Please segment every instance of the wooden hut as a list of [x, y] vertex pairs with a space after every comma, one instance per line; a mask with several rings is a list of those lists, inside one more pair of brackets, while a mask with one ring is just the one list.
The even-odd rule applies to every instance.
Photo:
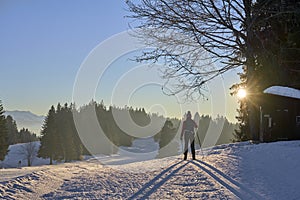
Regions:
[[260, 141], [267, 141], [290, 140], [296, 140], [300, 139], [300, 90], [294, 88], [279, 86], [273, 86], [266, 89], [261, 99], [260, 106], [260, 130], [259, 137]]

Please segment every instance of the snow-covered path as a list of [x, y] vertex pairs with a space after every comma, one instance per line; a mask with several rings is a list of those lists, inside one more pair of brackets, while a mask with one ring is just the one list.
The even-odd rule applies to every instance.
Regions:
[[[223, 172], [213, 166], [206, 161], [181, 161], [178, 157], [174, 160], [166, 159], [160, 159], [164, 162], [169, 162], [169, 164], [155, 171], [135, 172], [132, 168], [130, 172], [127, 165], [119, 166], [115, 169], [103, 166], [95, 162], [85, 162], [74, 164], [67, 164], [60, 166], [54, 166], [50, 168], [43, 168], [37, 171], [10, 181], [4, 182], [3, 187], [0, 187], [3, 193], [2, 198], [7, 199], [21, 198], [25, 199], [121, 199], [189, 199], [193, 198], [200, 199], [236, 199], [246, 197], [249, 199], [263, 199], [256, 194], [248, 189], [243, 188], [242, 186]], [[151, 165], [151, 161], [145, 161], [144, 165]]]
[[[158, 171], [150, 171], [142, 173], [127, 172], [106, 167], [96, 166], [96, 164], [83, 164], [72, 166], [65, 166], [59, 170], [49, 169], [34, 172], [26, 176], [20, 177], [12, 181], [7, 181], [1, 189], [4, 194], [1, 198], [12, 199], [16, 198], [29, 199], [163, 199], [189, 199], [193, 198], [202, 199], [235, 199], [238, 192], [227, 183], [223, 179], [216, 175], [216, 169], [211, 167], [211, 165], [201, 161], [177, 161], [176, 161]], [[224, 173], [220, 172], [222, 178]]]
[[300, 199], [300, 192], [298, 188], [300, 184], [300, 176], [298, 172], [300, 165], [300, 141], [274, 143], [254, 145], [247, 143], [241, 143], [219, 146], [204, 150], [205, 158], [202, 158], [201, 152], [197, 151], [199, 160], [182, 161], [180, 156], [119, 165], [102, 165], [95, 159], [80, 162], [29, 168], [23, 168], [19, 177], [13, 176], [9, 179], [9, 175], [14, 169], [2, 169], [0, 179], [0, 199], [100, 199], [248, 199]]

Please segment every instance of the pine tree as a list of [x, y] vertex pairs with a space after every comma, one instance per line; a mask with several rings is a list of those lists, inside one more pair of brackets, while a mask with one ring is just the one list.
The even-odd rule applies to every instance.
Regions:
[[57, 144], [56, 143], [57, 128], [56, 127], [56, 119], [55, 121], [56, 114], [54, 106], [52, 106], [48, 113], [48, 114], [44, 122], [41, 133], [42, 137], [41, 138], [41, 143], [40, 148], [38, 154], [39, 157], [46, 158], [50, 158], [50, 164], [52, 164], [55, 156]]
[[82, 156], [85, 149], [83, 146], [82, 142], [80, 138], [77, 130], [75, 124], [73, 116], [75, 112], [77, 115], [76, 107], [75, 109], [75, 104], [70, 104], [69, 111], [69, 117], [70, 127], [72, 131], [74, 143], [75, 145], [75, 152], [76, 150], [75, 160], [82, 160]]
[[36, 135], [36, 134], [33, 133], [26, 128], [22, 128], [19, 132], [18, 134], [20, 139], [20, 143], [26, 143], [31, 142], [38, 141], [38, 139]]
[[[256, 72], [255, 76], [258, 77], [260, 89], [262, 90], [272, 85], [299, 86], [299, 70], [300, 42], [299, 38], [300, 34], [299, 30], [300, 26], [299, 9], [299, 5], [294, 1], [283, 1], [279, 3], [276, 1], [271, 1], [267, 2], [259, 0], [254, 5], [254, 10], [257, 16], [257, 19], [254, 28], [254, 32], [257, 37], [254, 43], [254, 50], [257, 56]], [[264, 8], [263, 12], [261, 11], [263, 6]]]
[[227, 118], [222, 116], [223, 117], [219, 116], [216, 120], [216, 122], [217, 126], [222, 128], [221, 133], [216, 144], [217, 145], [222, 144], [226, 144], [232, 142], [234, 138], [234, 132], [236, 128], [237, 128], [235, 124], [229, 122]]
[[[197, 132], [200, 142], [203, 143], [204, 139], [205, 138], [208, 131], [208, 129], [213, 120], [212, 119], [210, 116], [206, 115], [202, 115], [200, 118]], [[199, 143], [198, 139], [194, 142]]]
[[77, 143], [78, 139], [77, 138], [77, 133], [75, 128], [74, 130], [74, 123], [71, 110], [71, 106], [69, 109], [67, 102], [58, 114], [60, 116], [60, 120], [58, 122], [59, 126], [58, 124], [60, 135], [60, 143], [62, 146], [64, 157], [65, 162], [71, 161], [72, 160], [76, 160], [80, 159], [81, 154], [79, 148], [80, 150], [80, 144]]
[[[234, 136], [233, 142], [237, 142], [244, 141], [251, 139], [252, 137], [250, 134], [249, 120], [248, 111], [248, 103], [251, 101], [247, 101], [244, 99], [239, 99], [239, 108], [237, 109], [238, 115], [236, 118], [238, 120], [239, 126], [237, 129], [235, 129], [233, 134]], [[235, 95], [238, 91], [240, 88], [244, 88], [246, 87], [247, 75], [247, 70], [244, 66], [243, 71], [243, 73], [239, 73], [240, 78], [241, 82], [236, 84], [232, 85], [230, 89], [232, 91], [231, 94], [231, 95]], [[252, 97], [247, 97], [250, 98]]]
[[8, 138], [9, 138], [8, 140], [10, 145], [20, 143], [20, 138], [18, 132], [16, 121], [9, 115], [6, 118], [6, 123], [8, 134]]
[[159, 148], [159, 153], [157, 156], [157, 158], [161, 158], [169, 156], [178, 155], [179, 149], [179, 147], [177, 143], [173, 140], [176, 135], [177, 131], [177, 128], [173, 125], [172, 121], [168, 119], [165, 123], [157, 137], [161, 137], [159, 139], [159, 144], [160, 150]]
[[6, 153], [7, 155], [8, 149], [8, 145], [9, 147], [8, 140], [8, 134], [6, 126], [6, 122], [4, 114], [4, 110], [1, 101], [0, 102], [0, 160], [4, 160]]
[[247, 82], [247, 77], [250, 71], [245, 68], [243, 73], [240, 74], [241, 83], [232, 86], [233, 94], [240, 88], [245, 88], [246, 84], [250, 90], [251, 88], [251, 95], [248, 99], [239, 101], [240, 105], [237, 118], [240, 124], [240, 128], [235, 131], [235, 141], [242, 141], [250, 139], [255, 139], [250, 133], [250, 128], [249, 113], [250, 107], [255, 107], [254, 111], [256, 112], [254, 118], [253, 118], [257, 125], [259, 121], [259, 106], [258, 104], [260, 96], [266, 88], [275, 85], [279, 85], [300, 88], [300, 70], [299, 66], [300, 46], [300, 34], [299, 30], [300, 26], [299, 5], [296, 1], [268, 1], [258, 0], [253, 5], [253, 14], [256, 20], [253, 23], [253, 30], [255, 37], [253, 40], [253, 51], [255, 55], [255, 61], [253, 64], [253, 70], [252, 74], [255, 79]]
[[248, 115], [246, 109], [246, 103], [242, 101], [240, 103], [240, 108], [236, 111], [238, 111], [238, 116], [235, 118], [237, 119], [239, 123], [239, 127], [238, 128], [234, 130], [234, 137], [233, 142], [247, 141], [248, 140], [251, 138], [249, 131], [249, 126]]

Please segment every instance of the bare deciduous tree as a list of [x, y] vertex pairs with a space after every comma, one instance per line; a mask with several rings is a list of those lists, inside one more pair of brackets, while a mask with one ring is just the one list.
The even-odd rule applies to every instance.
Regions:
[[[133, 19], [132, 26], [138, 29], [135, 35], [148, 45], [154, 47], [154, 49], [146, 51], [136, 59], [142, 61], [164, 62], [163, 77], [167, 79], [166, 84], [173, 80], [177, 83], [170, 87], [169, 94], [177, 94], [183, 92], [187, 98], [193, 99], [202, 95], [206, 83], [218, 76], [230, 70], [241, 66], [245, 66], [246, 77], [243, 83], [251, 95], [251, 103], [248, 99], [247, 107], [250, 129], [250, 133], [253, 139], [257, 139], [257, 126], [255, 117], [258, 111], [255, 104], [255, 96], [258, 92], [257, 81], [255, 81], [255, 71], [260, 64], [257, 58], [265, 53], [273, 54], [265, 45], [265, 39], [259, 34], [272, 27], [269, 22], [270, 18], [275, 22], [280, 15], [284, 22], [284, 13], [291, 13], [291, 10], [281, 10], [281, 6], [282, 2], [287, 3], [288, 1], [256, 0], [142, 0], [138, 1], [128, 0], [127, 3], [129, 10], [132, 14], [129, 17]], [[260, 52], [256, 52], [257, 48]]]
[[[172, 87], [171, 95], [185, 91], [186, 97], [194, 97], [195, 93], [202, 96], [201, 88], [209, 81], [223, 73], [229, 70], [246, 64], [246, 54], [247, 28], [251, 22], [246, 20], [247, 10], [244, 3], [239, 0], [200, 0], [186, 0], [182, 1], [174, 0], [143, 0], [139, 3], [127, 2], [129, 9], [132, 13], [131, 18], [139, 20], [134, 26], [139, 29], [136, 36], [139, 37], [150, 46], [155, 46], [154, 50], [145, 51], [138, 59], [138, 61], [164, 61], [166, 67], [163, 71], [163, 76], [168, 80], [174, 79], [177, 84]], [[221, 63], [223, 64], [213, 65], [216, 63]]]
[[22, 146], [21, 150], [20, 150], [19, 154], [23, 155], [24, 159], [28, 160], [27, 161], [28, 166], [31, 166], [32, 164], [32, 163], [36, 157], [37, 156], [38, 148], [37, 142], [27, 142], [29, 143], [24, 143]]

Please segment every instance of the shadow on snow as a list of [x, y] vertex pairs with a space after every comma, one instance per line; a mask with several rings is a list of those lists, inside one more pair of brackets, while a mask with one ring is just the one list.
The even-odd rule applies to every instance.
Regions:
[[193, 163], [193, 164], [205, 172], [213, 178], [220, 184], [230, 191], [236, 196], [241, 199], [263, 199], [265, 198], [247, 188], [240, 183], [236, 181], [218, 169], [209, 164], [203, 161], [197, 160]]
[[164, 170], [143, 186], [143, 187], [130, 197], [127, 199], [146, 199], [158, 189], [180, 170], [190, 163], [191, 163], [206, 173], [224, 187], [237, 197], [241, 199], [265, 199], [261, 196], [230, 177], [218, 169], [203, 161], [197, 160], [192, 161], [188, 161], [184, 163], [184, 161], [176, 162], [178, 163], [173, 164]]
[[166, 182], [176, 173], [183, 168], [189, 163], [187, 162], [183, 164], [182, 165], [183, 161], [180, 161], [170, 166], [164, 170], [159, 174], [147, 183], [138, 191], [130, 197], [127, 199], [144, 199], [148, 197], [152, 194], [160, 187]]

